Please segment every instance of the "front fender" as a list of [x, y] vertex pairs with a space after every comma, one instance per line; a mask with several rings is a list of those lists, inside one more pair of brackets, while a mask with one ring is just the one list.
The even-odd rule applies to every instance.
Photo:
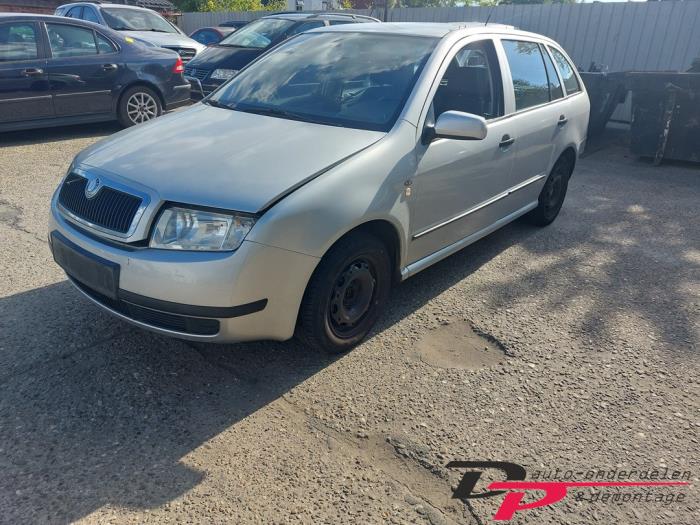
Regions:
[[388, 221], [396, 230], [400, 244], [400, 265], [405, 263], [406, 241], [409, 224], [409, 211], [405, 193], [405, 184], [415, 171], [415, 127], [401, 120], [387, 136], [363, 151], [299, 188], [276, 204], [263, 215], [250, 233], [248, 240], [321, 258], [337, 240], [351, 230], [369, 221], [378, 220]]

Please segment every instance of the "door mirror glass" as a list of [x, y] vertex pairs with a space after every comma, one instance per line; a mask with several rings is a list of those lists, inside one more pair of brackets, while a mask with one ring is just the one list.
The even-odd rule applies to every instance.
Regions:
[[472, 114], [455, 111], [446, 111], [439, 115], [434, 127], [434, 137], [463, 140], [481, 140], [487, 137], [487, 127], [486, 120], [482, 117]]

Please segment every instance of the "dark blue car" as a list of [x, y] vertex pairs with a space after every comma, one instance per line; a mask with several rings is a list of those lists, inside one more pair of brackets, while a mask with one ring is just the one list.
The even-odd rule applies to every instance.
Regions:
[[177, 53], [147, 44], [93, 23], [59, 17], [25, 14], [0, 14], [0, 132], [4, 131], [119, 119], [123, 126], [131, 126], [159, 116], [163, 111], [189, 102], [190, 85], [183, 76], [184, 68], [182, 60]]

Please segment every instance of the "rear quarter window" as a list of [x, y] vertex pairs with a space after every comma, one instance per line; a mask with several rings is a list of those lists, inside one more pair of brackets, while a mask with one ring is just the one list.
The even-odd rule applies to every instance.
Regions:
[[567, 59], [561, 52], [554, 48], [550, 47], [551, 52], [562, 78], [567, 94], [575, 93], [581, 91], [581, 88], [573, 67]]

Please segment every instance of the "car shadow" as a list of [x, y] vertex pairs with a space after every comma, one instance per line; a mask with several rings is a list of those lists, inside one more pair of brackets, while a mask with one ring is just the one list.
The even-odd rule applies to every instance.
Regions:
[[83, 124], [16, 131], [4, 132], [0, 133], [0, 148], [13, 146], [46, 144], [85, 138], [93, 138], [106, 137], [119, 131], [123, 128], [115, 121], [103, 122], [87, 124]]
[[[8, 522], [25, 522], [30, 514], [35, 521], [73, 522], [108, 504], [136, 508], [154, 508], [174, 499], [196, 486], [205, 474], [182, 463], [183, 457], [215, 436], [276, 399], [338, 359], [310, 350], [295, 340], [282, 343], [268, 342], [225, 345], [190, 343], [151, 334], [110, 317], [84, 299], [66, 281], [0, 299], [0, 438], [3, 475], [0, 479], [0, 505]], [[521, 225], [513, 225], [480, 242], [480, 246], [459, 254], [397, 288], [386, 315], [371, 337], [376, 336], [445, 290], [532, 231]]]

